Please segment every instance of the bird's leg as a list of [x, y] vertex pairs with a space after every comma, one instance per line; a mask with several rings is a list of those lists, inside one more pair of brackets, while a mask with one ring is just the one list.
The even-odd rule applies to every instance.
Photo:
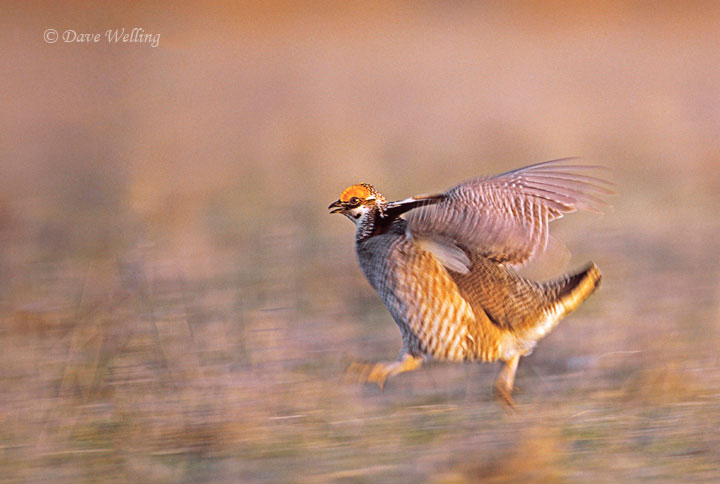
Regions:
[[506, 361], [495, 383], [495, 390], [497, 395], [506, 406], [506, 409], [515, 410], [515, 403], [512, 397], [512, 391], [516, 372], [520, 356], [521, 355], [516, 355]]
[[382, 390], [388, 377], [396, 375], [400, 373], [414, 370], [421, 366], [423, 360], [422, 357], [417, 357], [413, 356], [408, 353], [403, 353], [397, 361], [391, 362], [379, 362], [375, 364], [367, 364], [355, 363], [351, 364], [346, 373], [346, 380], [361, 382], [375, 382]]

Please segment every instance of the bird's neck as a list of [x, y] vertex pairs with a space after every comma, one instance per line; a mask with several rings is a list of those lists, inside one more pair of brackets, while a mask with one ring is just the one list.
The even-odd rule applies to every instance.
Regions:
[[366, 239], [386, 232], [393, 224], [397, 217], [398, 216], [388, 215], [386, 211], [379, 205], [375, 205], [367, 212], [357, 224], [356, 229], [356, 241], [359, 242]]

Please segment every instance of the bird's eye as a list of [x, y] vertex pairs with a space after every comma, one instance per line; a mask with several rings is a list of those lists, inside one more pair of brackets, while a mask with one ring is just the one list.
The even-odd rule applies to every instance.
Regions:
[[349, 204], [353, 205], [357, 205], [361, 202], [360, 201], [358, 197], [353, 197], [349, 199]]

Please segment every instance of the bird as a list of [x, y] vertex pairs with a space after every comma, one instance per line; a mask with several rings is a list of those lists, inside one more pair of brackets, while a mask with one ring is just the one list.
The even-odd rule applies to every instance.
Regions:
[[534, 164], [493, 176], [470, 179], [442, 193], [415, 196], [390, 202], [372, 185], [365, 183], [348, 186], [328, 208], [330, 212], [344, 215], [355, 224], [355, 250], [362, 272], [380, 297], [402, 334], [402, 348], [397, 360], [367, 364], [353, 363], [346, 373], [361, 382], [375, 382], [382, 390], [388, 377], [417, 369], [427, 360], [485, 362], [503, 362], [494, 385], [495, 394], [507, 408], [516, 409], [512, 393], [520, 357], [529, 355], [537, 343], [597, 289], [603, 276], [593, 261], [573, 272], [542, 282], [521, 276], [517, 271], [548, 249], [550, 222], [577, 210], [601, 213], [607, 207], [613, 184], [597, 174], [601, 166], [581, 164], [571, 157]]

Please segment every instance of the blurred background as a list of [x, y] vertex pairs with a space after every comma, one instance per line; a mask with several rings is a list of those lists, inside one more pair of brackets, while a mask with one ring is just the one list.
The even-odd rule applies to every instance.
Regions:
[[[169, 2], [86, 3], [2, 2], [0, 152], [0, 482], [258, 482], [343, 483], [410, 482], [720, 482], [720, 247], [720, 57], [720, 9], [715, 2], [602, 2], [583, 7], [563, 0], [546, 2], [217, 2], [207, 7]], [[520, 363], [515, 396], [520, 413], [508, 417], [491, 394], [498, 366], [434, 364], [392, 380], [385, 389], [342, 383], [349, 362], [394, 359], [400, 347], [400, 333], [355, 264], [352, 224], [325, 209], [348, 184], [370, 182], [391, 198], [443, 190], [469, 177], [497, 173], [535, 162], [574, 155], [609, 168], [618, 193], [608, 213], [573, 215], [553, 224], [553, 232], [573, 253], [567, 264], [544, 268], [550, 277], [593, 259], [604, 271], [603, 287]], [[50, 29], [102, 34], [97, 44], [46, 43], [42, 33]], [[121, 27], [159, 36], [159, 43], [109, 43], [104, 32]]]

